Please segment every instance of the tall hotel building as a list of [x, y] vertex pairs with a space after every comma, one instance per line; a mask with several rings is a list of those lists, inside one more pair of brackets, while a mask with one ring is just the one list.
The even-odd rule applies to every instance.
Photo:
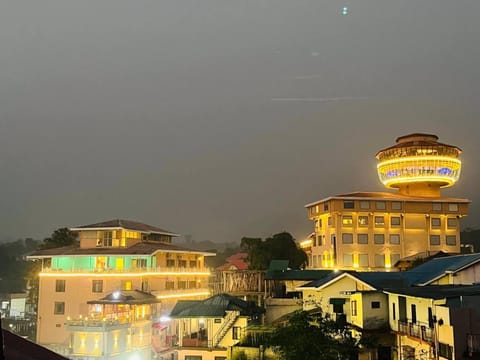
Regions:
[[[38, 311], [37, 342], [66, 352], [72, 357], [92, 356], [96, 358], [102, 353], [106, 357], [107, 345], [107, 333], [117, 337], [112, 343], [121, 343], [116, 332], [123, 328], [131, 328], [126, 336], [134, 335], [139, 320], [152, 322], [150, 328], [156, 329], [161, 314], [170, 310], [178, 299], [203, 299], [209, 295], [208, 286], [209, 271], [204, 264], [204, 257], [215, 254], [195, 250], [191, 250], [172, 244], [172, 238], [178, 235], [154, 226], [127, 220], [113, 220], [99, 223], [71, 228], [79, 237], [79, 245], [52, 249], [40, 250], [29, 256], [29, 260], [40, 261]], [[111, 313], [105, 313], [108, 303], [113, 306]], [[80, 334], [79, 342], [74, 344], [74, 334]], [[149, 354], [151, 339], [144, 339], [148, 347]], [[144, 303], [156, 305], [142, 307]], [[149, 330], [145, 329], [145, 334], [149, 334]]]
[[356, 192], [328, 197], [306, 205], [309, 217], [314, 223], [314, 233], [302, 245], [309, 255], [309, 267], [314, 268], [326, 268], [360, 270], [389, 270], [400, 258], [430, 252], [460, 253], [460, 219], [468, 213], [469, 200], [461, 198], [441, 197], [441, 188], [453, 186], [459, 178], [461, 169], [461, 162], [459, 158], [461, 151], [458, 147], [438, 142], [438, 136], [418, 133], [399, 137], [394, 145], [376, 153], [378, 175], [380, 180], [387, 189], [397, 189], [397, 192]]

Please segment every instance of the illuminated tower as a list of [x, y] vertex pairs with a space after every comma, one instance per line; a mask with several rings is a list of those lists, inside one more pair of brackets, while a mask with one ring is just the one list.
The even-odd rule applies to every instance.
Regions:
[[441, 188], [453, 186], [458, 180], [461, 172], [460, 149], [455, 146], [440, 143], [436, 135], [416, 133], [399, 137], [395, 145], [380, 151], [376, 154], [378, 175], [382, 183], [389, 189], [398, 189], [398, 192], [374, 192], [360, 191], [330, 196], [306, 205], [309, 217], [314, 223], [314, 232], [300, 245], [306, 250], [309, 257], [309, 268], [332, 268], [352, 270], [388, 270], [394, 268], [400, 259], [422, 257], [439, 252], [452, 253], [460, 253], [460, 219], [468, 214], [469, 199], [441, 196]]
[[388, 188], [397, 188], [402, 195], [436, 197], [440, 197], [440, 188], [453, 186], [458, 181], [461, 170], [461, 162], [458, 158], [462, 151], [458, 147], [450, 145], [439, 143], [436, 135], [416, 133], [396, 138], [397, 144], [380, 151], [376, 155], [378, 162], [377, 168], [380, 181]]

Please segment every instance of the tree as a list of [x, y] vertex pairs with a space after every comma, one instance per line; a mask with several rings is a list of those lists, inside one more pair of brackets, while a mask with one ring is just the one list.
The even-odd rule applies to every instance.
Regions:
[[349, 359], [354, 358], [358, 354], [361, 341], [353, 337], [346, 326], [332, 320], [328, 315], [324, 316], [319, 309], [318, 313], [313, 314], [303, 311], [298, 311], [292, 314], [287, 325], [276, 329], [269, 338], [268, 343], [284, 360], [294, 360], [298, 359], [309, 360], [330, 360]]
[[67, 228], [59, 228], [52, 233], [51, 237], [45, 238], [40, 246], [41, 249], [47, 249], [60, 247], [72, 245], [76, 243], [77, 238], [76, 234], [71, 231]]
[[263, 242], [261, 238], [252, 238], [244, 237], [241, 241], [241, 248], [248, 253], [249, 269], [260, 270], [266, 270], [272, 260], [288, 260], [290, 268], [297, 269], [302, 268], [307, 262], [307, 256], [303, 250], [298, 247], [292, 235], [287, 232], [282, 232], [265, 239]]

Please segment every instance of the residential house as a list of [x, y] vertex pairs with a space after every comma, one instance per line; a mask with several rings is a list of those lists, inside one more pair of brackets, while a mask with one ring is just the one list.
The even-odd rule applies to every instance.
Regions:
[[227, 360], [228, 349], [239, 342], [246, 332], [249, 325], [258, 324], [264, 311], [253, 302], [248, 302], [227, 294], [219, 294], [204, 300], [180, 300], [171, 312], [170, 336], [172, 343], [172, 349], [159, 355], [164, 359], [170, 359], [172, 355], [179, 360]]

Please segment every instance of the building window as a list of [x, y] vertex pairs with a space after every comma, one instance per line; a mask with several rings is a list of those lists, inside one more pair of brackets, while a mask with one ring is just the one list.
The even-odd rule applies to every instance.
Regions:
[[98, 270], [105, 270], [107, 263], [107, 258], [102, 256], [100, 257], [95, 257], [95, 269]]
[[197, 282], [194, 280], [189, 280], [188, 283], [188, 288], [191, 289], [195, 289], [197, 286]]
[[352, 267], [353, 265], [353, 254], [344, 254], [343, 257], [343, 265], [347, 267]]
[[54, 302], [54, 315], [63, 315], [65, 312], [65, 302]]
[[371, 308], [374, 309], [379, 309], [380, 307], [380, 302], [378, 301], [372, 301], [371, 304]]
[[374, 244], [384, 244], [385, 242], [385, 238], [384, 234], [374, 234]]
[[357, 302], [356, 300], [352, 300], [351, 303], [351, 315], [353, 316], [357, 316]]
[[324, 203], [324, 211], [328, 211], [329, 209], [328, 203]]
[[393, 245], [396, 245], [400, 244], [400, 234], [390, 234], [389, 237], [389, 243]]
[[401, 218], [399, 217], [391, 217], [390, 222], [391, 226], [400, 226], [401, 224]]
[[383, 254], [375, 254], [375, 267], [385, 267], [385, 255]]
[[240, 327], [235, 327], [235, 325], [232, 329], [232, 339], [237, 340], [241, 339], [240, 338]]
[[332, 219], [330, 215], [327, 220], [327, 222], [328, 226], [332, 226]]
[[358, 219], [358, 226], [368, 226], [368, 216], [359, 216]]
[[386, 209], [386, 205], [385, 201], [376, 201], [375, 206], [376, 209], [379, 210], [384, 210]]
[[442, 209], [442, 204], [440, 203], [432, 203], [432, 210], [435, 211], [441, 211]]
[[440, 245], [440, 235], [430, 235], [430, 245]]
[[99, 293], [103, 292], [103, 280], [92, 280], [92, 292], [95, 293]]
[[397, 201], [393, 201], [392, 203], [391, 201], [391, 209], [394, 210], [402, 210], [402, 203]]
[[351, 233], [342, 233], [342, 243], [345, 244], [353, 244], [353, 234]]
[[187, 283], [187, 282], [183, 280], [179, 280], [178, 283], [178, 289], [186, 289]]
[[186, 268], [187, 266], [187, 261], [185, 260], [178, 260], [178, 267], [181, 268]]
[[202, 360], [202, 356], [198, 355], [185, 355], [185, 360]]
[[449, 346], [448, 344], [440, 343], [439, 344], [439, 349], [438, 353], [440, 357], [450, 360], [454, 359], [453, 358], [453, 347]]
[[414, 325], [417, 321], [416, 306], [415, 304], [411, 304], [411, 316], [412, 322]]
[[454, 203], [449, 203], [448, 206], [448, 210], [452, 212], [457, 212], [458, 210], [458, 204]]
[[358, 258], [359, 266], [360, 267], [364, 268], [369, 267], [369, 259], [368, 254], [358, 254]]
[[358, 244], [368, 244], [368, 234], [357, 234], [357, 240]]
[[345, 200], [344, 203], [344, 209], [354, 209], [355, 205], [353, 200]]
[[384, 220], [384, 216], [375, 216], [374, 221], [375, 219], [375, 226], [378, 227], [383, 227], [385, 224]]
[[446, 238], [446, 245], [453, 246], [457, 245], [456, 244], [456, 235], [447, 235]]
[[56, 280], [55, 287], [55, 291], [58, 292], [65, 292], [65, 287], [66, 281], [64, 280]]
[[450, 228], [455, 228], [457, 227], [457, 223], [459, 221], [455, 218], [447, 218], [447, 227]]
[[343, 217], [342, 215], [342, 224], [345, 226], [352, 226], [353, 224], [353, 220], [352, 216], [348, 215], [344, 215]]
[[166, 262], [166, 266], [169, 268], [171, 268], [175, 267], [175, 260], [173, 259], [167, 259]]
[[367, 210], [371, 209], [370, 208], [370, 201], [360, 201], [360, 209]]
[[192, 268], [196, 268], [197, 266], [197, 261], [195, 260], [190, 260], [189, 263], [189, 267]]
[[431, 218], [431, 227], [433, 228], [437, 228], [441, 227], [441, 219], [439, 218]]
[[396, 304], [394, 303], [392, 303], [392, 312], [393, 320], [396, 320]]
[[132, 290], [132, 281], [130, 280], [121, 280], [121, 281], [120, 285], [122, 290], [128, 290], [126, 291]]
[[165, 284], [166, 291], [167, 290], [173, 290], [174, 288], [174, 281], [169, 281], [167, 280]]
[[112, 247], [113, 243], [113, 232], [111, 231], [105, 231], [103, 232], [102, 233], [102, 242], [101, 246], [106, 247]]
[[147, 259], [143, 259], [139, 258], [141, 259], [132, 259], [132, 267], [135, 268], [147, 268]]

